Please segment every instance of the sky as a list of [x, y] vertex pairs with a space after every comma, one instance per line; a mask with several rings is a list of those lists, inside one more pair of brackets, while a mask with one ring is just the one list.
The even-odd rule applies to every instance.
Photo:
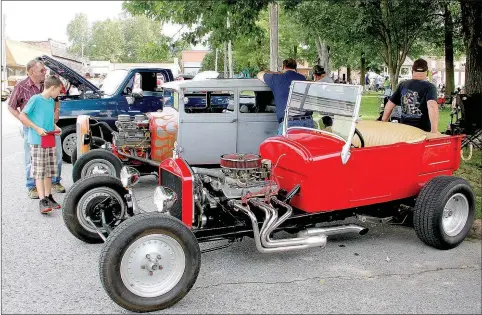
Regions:
[[[68, 23], [74, 18], [76, 13], [86, 13], [90, 23], [101, 20], [118, 17], [122, 12], [122, 1], [1, 1], [2, 14], [6, 16], [6, 20], [5, 35], [7, 39], [22, 41], [45, 41], [50, 38], [54, 40], [67, 43], [68, 37], [66, 32]], [[164, 26], [164, 33], [168, 36], [173, 36], [182, 26], [169, 24]], [[195, 47], [199, 50], [203, 47]]]

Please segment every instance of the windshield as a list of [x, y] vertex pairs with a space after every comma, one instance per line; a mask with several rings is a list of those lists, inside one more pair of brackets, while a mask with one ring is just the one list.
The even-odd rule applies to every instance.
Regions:
[[115, 93], [119, 86], [125, 78], [127, 76], [128, 72], [127, 70], [114, 70], [116, 71], [109, 72], [105, 78], [100, 86], [101, 91], [102, 91], [107, 95], [112, 95]]

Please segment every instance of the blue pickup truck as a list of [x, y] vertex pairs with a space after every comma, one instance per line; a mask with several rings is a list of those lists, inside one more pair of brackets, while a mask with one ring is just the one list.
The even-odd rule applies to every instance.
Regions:
[[[76, 145], [76, 119], [78, 115], [90, 115], [92, 123], [103, 121], [107, 123], [116, 131], [115, 122], [120, 114], [132, 115], [162, 110], [164, 94], [162, 84], [175, 80], [171, 69], [155, 68], [141, 68], [119, 69], [110, 72], [98, 87], [70, 68], [58, 61], [48, 56], [43, 56], [39, 58], [44, 62], [46, 67], [68, 81], [66, 94], [60, 96], [60, 118], [57, 124], [63, 130], [61, 135], [63, 152], [63, 160], [70, 163], [72, 150]], [[93, 136], [100, 136], [101, 130], [92, 129]], [[104, 138], [109, 141], [110, 132], [103, 130]]]

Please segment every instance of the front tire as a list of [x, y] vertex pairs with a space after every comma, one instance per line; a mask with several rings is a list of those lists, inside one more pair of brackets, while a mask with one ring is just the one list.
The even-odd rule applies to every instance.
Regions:
[[77, 135], [76, 134], [76, 126], [74, 125], [67, 125], [69, 126], [62, 127], [61, 137], [62, 149], [62, 158], [66, 163], [70, 163], [71, 161], [71, 155], [73, 150], [76, 146]]
[[90, 224], [86, 218], [88, 215], [101, 232], [105, 232], [102, 226], [100, 212], [97, 207], [99, 203], [109, 196], [114, 203], [108, 210], [109, 212], [108, 217], [112, 218], [112, 213], [119, 217], [125, 217], [127, 210], [127, 203], [125, 199], [126, 190], [118, 178], [104, 175], [93, 175], [75, 183], [70, 189], [64, 199], [62, 210], [62, 214], [64, 222], [69, 231], [77, 238], [87, 243], [101, 243], [102, 239]]
[[75, 184], [79, 179], [87, 176], [97, 174], [101, 174], [110, 175], [119, 178], [121, 169], [123, 165], [119, 158], [109, 151], [102, 149], [94, 149], [84, 154], [77, 160], [73, 166], [72, 173], [72, 178]]
[[457, 247], [467, 236], [474, 221], [475, 211], [475, 198], [472, 189], [465, 179], [449, 176], [440, 176], [432, 179], [423, 187], [417, 199], [414, 210], [414, 227], [418, 237], [426, 244], [435, 248], [446, 250]]
[[[103, 139], [99, 137], [92, 136], [91, 142], [90, 145], [90, 149], [95, 149], [99, 148], [107, 142]], [[74, 165], [77, 160], [77, 148], [76, 145], [73, 149], [71, 156], [71, 164]]]
[[99, 273], [103, 287], [111, 299], [120, 306], [128, 310], [136, 312], [149, 312], [165, 309], [175, 304], [188, 293], [196, 281], [201, 266], [201, 254], [198, 242], [193, 233], [179, 220], [169, 216], [157, 213], [145, 213], [133, 217], [120, 224], [108, 237], [101, 254], [99, 264]]

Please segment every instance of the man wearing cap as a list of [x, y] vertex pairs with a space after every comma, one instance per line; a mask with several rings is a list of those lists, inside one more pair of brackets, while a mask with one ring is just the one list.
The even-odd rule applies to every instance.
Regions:
[[428, 67], [427, 62], [423, 59], [417, 59], [412, 66], [412, 79], [400, 83], [388, 102], [386, 104], [382, 118], [382, 121], [387, 121], [396, 105], [401, 105], [402, 112], [400, 122], [406, 124], [414, 126], [428, 132], [438, 132], [438, 125], [439, 113], [437, 101], [437, 90], [434, 84], [427, 81], [427, 75]]
[[330, 77], [326, 76], [326, 71], [320, 65], [316, 65], [313, 67], [313, 71], [314, 81], [330, 83], [334, 83], [334, 82]]
[[[282, 129], [285, 111], [288, 99], [290, 87], [292, 81], [306, 81], [305, 76], [296, 72], [297, 64], [296, 60], [290, 58], [283, 61], [283, 67], [282, 72], [261, 71], [257, 74], [257, 78], [267, 84], [271, 89], [273, 93], [275, 102], [276, 114], [279, 124], [278, 135], [282, 135]], [[314, 128], [314, 122], [312, 118], [312, 112], [307, 112], [303, 115], [295, 116], [290, 116], [288, 120], [288, 127], [296, 126]]]

